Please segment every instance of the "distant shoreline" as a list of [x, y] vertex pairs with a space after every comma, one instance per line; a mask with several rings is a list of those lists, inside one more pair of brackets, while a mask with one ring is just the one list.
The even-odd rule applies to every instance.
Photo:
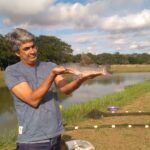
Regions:
[[112, 72], [150, 72], [150, 64], [122, 64], [118, 65], [111, 65], [111, 68]]

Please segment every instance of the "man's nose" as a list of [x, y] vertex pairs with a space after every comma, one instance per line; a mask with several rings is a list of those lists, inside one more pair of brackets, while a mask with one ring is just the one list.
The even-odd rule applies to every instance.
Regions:
[[37, 49], [32, 47], [30, 47], [30, 53], [36, 53], [37, 51]]

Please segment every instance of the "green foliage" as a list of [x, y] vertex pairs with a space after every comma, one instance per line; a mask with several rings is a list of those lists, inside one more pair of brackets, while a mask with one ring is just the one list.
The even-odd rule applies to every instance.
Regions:
[[96, 63], [101, 65], [102, 64], [112, 64], [113, 62], [113, 58], [112, 54], [104, 53], [102, 54], [97, 55]]
[[74, 55], [72, 58], [72, 62], [74, 63], [76, 63], [80, 62], [81, 56], [80, 54], [76, 54], [78, 55]]
[[11, 44], [7, 41], [6, 40], [1, 34], [0, 37], [0, 70], [3, 70], [9, 65], [17, 62], [19, 60], [17, 58], [11, 50], [10, 45]]
[[43, 61], [51, 61], [57, 63], [57, 64], [64, 63], [68, 62], [68, 60], [71, 60], [71, 55], [72, 51], [71, 46], [57, 38], [52, 36], [40, 36], [36, 38], [36, 40], [38, 48], [39, 55], [39, 59]]
[[92, 64], [93, 62], [90, 56], [87, 55], [89, 54], [81, 54], [81, 57], [80, 64], [85, 65]]
[[[42, 35], [38, 37], [36, 37], [36, 41], [38, 48], [38, 50], [39, 60], [44, 61], [51, 61], [56, 63], [59, 64], [70, 62], [79, 63], [79, 62], [83, 64], [86, 63], [93, 63], [101, 65], [106, 64], [150, 64], [150, 55], [145, 53], [141, 54], [121, 54], [118, 52], [114, 53], [116, 54], [104, 53], [96, 55], [95, 55], [91, 53], [83, 54], [72, 55], [73, 50], [72, 50], [71, 46], [60, 39], [56, 37], [52, 36], [48, 36]], [[15, 63], [19, 60], [15, 54], [11, 50], [11, 48], [9, 43], [1, 34], [0, 37], [0, 70], [4, 70], [7, 66]]]

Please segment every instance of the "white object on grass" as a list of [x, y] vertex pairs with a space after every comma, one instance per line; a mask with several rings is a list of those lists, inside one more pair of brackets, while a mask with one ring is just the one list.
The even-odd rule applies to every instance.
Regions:
[[66, 142], [65, 141], [66, 147], [67, 145], [68, 150], [95, 150], [95, 148], [90, 142], [83, 140], [71, 140]]

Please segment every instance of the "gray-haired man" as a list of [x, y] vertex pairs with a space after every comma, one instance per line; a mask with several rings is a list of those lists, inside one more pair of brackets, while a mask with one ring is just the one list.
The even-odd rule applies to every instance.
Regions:
[[35, 42], [35, 37], [29, 32], [25, 30], [20, 28], [16, 28], [10, 33], [6, 35], [7, 39], [11, 42], [12, 49], [16, 55], [20, 58], [20, 62], [7, 67], [5, 71], [5, 77], [6, 83], [11, 92], [13, 96], [15, 106], [17, 114], [19, 130], [18, 129], [17, 150], [60, 150], [61, 136], [62, 131], [63, 132], [63, 128], [61, 116], [59, 109], [58, 99], [56, 87], [60, 89], [61, 92], [68, 94], [78, 88], [85, 80], [93, 78], [100, 74], [92, 74], [84, 76], [69, 83], [66, 83], [65, 79], [63, 78], [62, 74], [70, 72], [63, 67], [59, 67], [55, 64], [51, 62], [37, 62], [37, 50]]

